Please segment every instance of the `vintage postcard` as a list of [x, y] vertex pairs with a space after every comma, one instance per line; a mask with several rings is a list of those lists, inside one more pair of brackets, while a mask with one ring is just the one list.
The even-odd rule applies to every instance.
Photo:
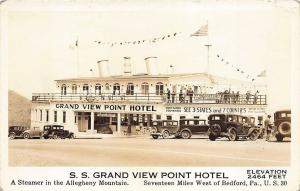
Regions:
[[46, 0], [28, 1], [9, 0], [1, 2], [1, 100], [1, 189], [7, 190], [265, 190], [296, 191], [300, 189], [299, 138], [299, 87], [300, 2], [296, 0], [284, 0], [165, 1], [79, 1], [50, 1]]

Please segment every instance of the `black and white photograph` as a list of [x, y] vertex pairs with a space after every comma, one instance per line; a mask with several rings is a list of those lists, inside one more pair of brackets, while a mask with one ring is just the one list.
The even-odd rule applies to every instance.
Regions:
[[[1, 141], [3, 148], [1, 161], [2, 173], [11, 169], [11, 175], [1, 180], [1, 186], [6, 190], [33, 190], [38, 189], [57, 190], [162, 190], [295, 190], [299, 189], [299, 158], [297, 120], [299, 110], [296, 105], [300, 101], [295, 101], [299, 91], [295, 86], [299, 70], [299, 0], [265, 0], [161, 1], [49, 1], [45, 0], [29, 1], [8, 0], [1, 3], [1, 111], [6, 114], [1, 116]], [[45, 171], [44, 178], [38, 181], [39, 173]], [[55, 169], [65, 170], [55, 177]], [[30, 174], [27, 181], [24, 168]]]

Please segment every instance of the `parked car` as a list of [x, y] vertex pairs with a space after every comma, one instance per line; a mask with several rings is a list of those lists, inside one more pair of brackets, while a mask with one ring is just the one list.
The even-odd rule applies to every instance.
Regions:
[[279, 140], [279, 142], [283, 141], [284, 136], [285, 137], [291, 137], [291, 110], [282, 110], [274, 113], [274, 134], [278, 142]]
[[42, 136], [43, 134], [39, 127], [34, 127], [29, 129], [24, 131], [23, 136], [24, 139], [35, 138], [40, 138], [40, 139], [44, 136]]
[[152, 122], [152, 128], [151, 126], [152, 131], [151, 136], [155, 139], [157, 139], [159, 137], [165, 138], [164, 139], [176, 134], [178, 127], [178, 121], [172, 120], [157, 120]]
[[222, 137], [227, 137], [230, 141], [234, 141], [239, 139], [240, 138], [247, 138], [253, 141], [255, 141], [258, 137], [260, 132], [260, 128], [255, 126], [252, 122], [251, 124], [250, 118], [245, 116], [233, 114], [211, 114], [208, 118], [208, 122], [210, 126], [208, 134], [209, 134], [209, 138], [212, 142], [213, 141], [217, 138]]
[[46, 139], [50, 138], [55, 139], [61, 138], [62, 139], [67, 138], [71, 139], [74, 138], [74, 133], [72, 132], [67, 131], [69, 130], [64, 130], [64, 126], [60, 125], [46, 125], [44, 126], [43, 137]]
[[29, 128], [30, 127], [20, 126], [10, 126], [8, 132], [8, 137], [11, 139], [20, 138], [24, 138], [24, 131], [28, 130]]
[[179, 128], [176, 134], [176, 137], [181, 137], [179, 138], [187, 139], [191, 138], [192, 135], [200, 135], [207, 134], [209, 127], [206, 123], [206, 120], [201, 119], [197, 119], [193, 118], [194, 119], [180, 119], [179, 124]]

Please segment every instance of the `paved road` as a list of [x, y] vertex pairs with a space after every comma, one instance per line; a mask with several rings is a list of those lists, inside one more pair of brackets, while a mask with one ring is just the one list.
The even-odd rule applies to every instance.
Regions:
[[254, 142], [250, 141], [239, 141], [231, 142], [226, 139], [222, 139], [212, 142], [205, 138], [196, 138], [187, 140], [179, 139], [161, 139], [155, 140], [148, 137], [138, 137], [136, 138], [108, 138], [100, 139], [46, 140], [42, 139], [26, 140], [21, 139], [15, 140], [9, 140], [9, 162], [10, 166], [286, 166], [290, 164], [290, 142], [288, 141], [279, 143], [274, 141], [270, 142], [261, 139]]

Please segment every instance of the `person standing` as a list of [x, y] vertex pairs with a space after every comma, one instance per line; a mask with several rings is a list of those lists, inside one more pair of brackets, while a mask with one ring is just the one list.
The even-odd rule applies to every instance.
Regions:
[[181, 104], [183, 101], [183, 94], [182, 90], [180, 90], [179, 95], [179, 100]]
[[175, 99], [176, 92], [174, 91], [176, 90], [173, 90], [171, 96], [172, 94], [172, 103], [174, 103]]
[[268, 115], [264, 122], [264, 126], [267, 132], [266, 142], [267, 141], [269, 141], [272, 131], [271, 116], [272, 115]]
[[167, 89], [167, 102], [170, 103], [170, 99], [171, 93], [169, 89]]

